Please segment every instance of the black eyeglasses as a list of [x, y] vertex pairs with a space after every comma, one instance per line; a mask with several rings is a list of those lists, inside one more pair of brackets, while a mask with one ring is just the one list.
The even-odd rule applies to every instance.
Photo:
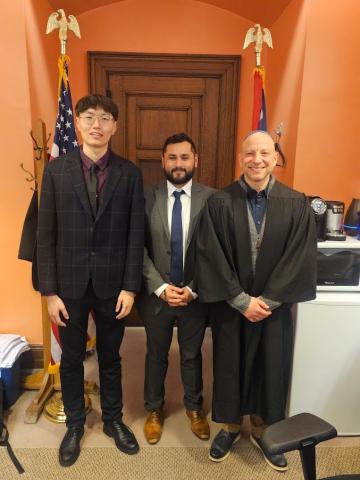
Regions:
[[83, 114], [85, 115], [80, 115], [79, 118], [81, 118], [86, 125], [90, 126], [94, 124], [97, 118], [99, 125], [104, 126], [110, 125], [113, 120], [114, 120], [112, 116], [113, 115], [103, 114], [96, 115], [92, 114]]

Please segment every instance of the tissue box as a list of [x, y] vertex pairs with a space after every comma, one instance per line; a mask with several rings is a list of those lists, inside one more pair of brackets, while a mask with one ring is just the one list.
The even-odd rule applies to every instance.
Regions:
[[20, 363], [20, 356], [14, 363], [11, 368], [0, 368], [0, 377], [2, 380], [4, 388], [4, 409], [8, 408], [15, 403], [20, 395], [21, 391], [21, 386]]

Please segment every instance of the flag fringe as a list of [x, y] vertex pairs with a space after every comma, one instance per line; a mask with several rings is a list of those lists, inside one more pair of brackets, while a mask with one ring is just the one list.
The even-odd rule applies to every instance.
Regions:
[[255, 77], [256, 74], [258, 74], [262, 81], [264, 91], [265, 89], [265, 68], [262, 66], [258, 66], [260, 67], [255, 67], [253, 71], [253, 76]]
[[48, 372], [50, 375], [54, 375], [58, 373], [59, 371], [60, 364], [59, 362], [54, 364], [50, 363], [48, 367]]
[[96, 345], [96, 337], [94, 336], [95, 337], [90, 337], [87, 342], [87, 348], [86, 346], [87, 351], [90, 350], [94, 349]]
[[59, 78], [58, 89], [58, 96], [60, 96], [61, 88], [61, 83], [64, 82], [64, 85], [67, 91], [68, 88], [68, 78], [66, 69], [66, 65], [70, 63], [70, 57], [67, 55], [61, 54], [58, 59]]

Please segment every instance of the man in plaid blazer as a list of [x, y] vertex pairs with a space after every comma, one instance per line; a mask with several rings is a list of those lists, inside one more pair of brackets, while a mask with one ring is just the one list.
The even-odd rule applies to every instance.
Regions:
[[61, 156], [49, 163], [44, 174], [39, 212], [38, 235], [38, 263], [40, 292], [47, 297], [48, 310], [51, 321], [58, 325], [62, 349], [60, 373], [67, 428], [59, 453], [60, 465], [67, 466], [73, 464], [79, 455], [85, 420], [83, 365], [86, 348], [88, 314], [92, 308], [95, 312], [97, 344], [100, 378], [100, 395], [105, 434], [114, 438], [117, 447], [125, 453], [132, 454], [138, 452], [139, 446], [132, 432], [122, 421], [121, 368], [119, 350], [124, 333], [123, 319], [130, 313], [136, 292], [140, 290], [143, 258], [144, 202], [142, 178], [139, 169], [131, 162], [114, 154], [109, 148], [110, 137], [115, 133], [118, 109], [112, 100], [99, 94], [81, 98], [76, 106], [76, 124], [83, 141], [82, 146], [69, 154]]

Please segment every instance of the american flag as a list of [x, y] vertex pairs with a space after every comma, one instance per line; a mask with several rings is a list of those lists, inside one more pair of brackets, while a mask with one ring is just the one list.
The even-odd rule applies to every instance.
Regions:
[[74, 122], [74, 117], [70, 87], [68, 76], [68, 65], [69, 57], [65, 55], [61, 55], [59, 59], [59, 79], [58, 102], [58, 110], [54, 132], [54, 139], [51, 151], [50, 161], [60, 155], [68, 153], [75, 149], [78, 145]]
[[[58, 110], [55, 125], [53, 143], [49, 161], [51, 161], [60, 155], [68, 153], [75, 149], [78, 145], [74, 122], [74, 117], [70, 87], [68, 76], [68, 69], [69, 57], [66, 55], [60, 55], [58, 62], [59, 72], [58, 103]], [[50, 364], [48, 368], [49, 373], [53, 374], [58, 372], [59, 365], [62, 350], [59, 335], [58, 326], [51, 322], [51, 357]]]
[[267, 129], [266, 106], [265, 95], [265, 71], [263, 67], [256, 67], [254, 71], [254, 86], [253, 107], [252, 130], [261, 130], [266, 131]]

